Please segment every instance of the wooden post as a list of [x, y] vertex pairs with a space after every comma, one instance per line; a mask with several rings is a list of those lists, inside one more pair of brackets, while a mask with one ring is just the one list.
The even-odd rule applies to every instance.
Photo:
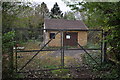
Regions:
[[17, 46], [15, 44], [15, 69], [17, 73]]
[[9, 51], [9, 74], [12, 79], [13, 76], [14, 67], [13, 64], [14, 60], [13, 59], [13, 48], [12, 45]]

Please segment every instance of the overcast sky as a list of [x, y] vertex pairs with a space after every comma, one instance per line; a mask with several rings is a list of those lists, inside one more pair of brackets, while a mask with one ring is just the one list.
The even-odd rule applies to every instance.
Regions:
[[45, 2], [46, 3], [49, 10], [52, 10], [50, 9], [54, 7], [52, 6], [56, 3], [54, 2], [57, 2], [59, 6], [61, 11], [63, 12], [70, 11], [70, 8], [67, 6], [66, 5], [63, 1], [59, 0], [30, 0], [30, 2], [33, 2], [38, 4], [39, 3]]

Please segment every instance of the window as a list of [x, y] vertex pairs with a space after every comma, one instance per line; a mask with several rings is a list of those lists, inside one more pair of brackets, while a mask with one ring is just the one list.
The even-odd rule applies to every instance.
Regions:
[[55, 33], [50, 33], [50, 39], [53, 39], [51, 38], [55, 39]]
[[66, 39], [70, 39], [70, 35], [67, 34], [66, 37]]

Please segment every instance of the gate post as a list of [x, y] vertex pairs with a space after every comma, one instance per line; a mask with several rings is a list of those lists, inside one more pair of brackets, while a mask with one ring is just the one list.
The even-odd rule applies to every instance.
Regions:
[[64, 68], [64, 40], [63, 37], [64, 39], [64, 34], [62, 30], [61, 32], [61, 67]]

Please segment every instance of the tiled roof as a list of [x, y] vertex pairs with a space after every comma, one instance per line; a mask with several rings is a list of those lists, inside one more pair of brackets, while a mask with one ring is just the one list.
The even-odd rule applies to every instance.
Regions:
[[78, 20], [72, 20], [58, 19], [45, 19], [44, 21], [45, 25], [45, 29], [88, 29], [86, 26], [82, 21]]

